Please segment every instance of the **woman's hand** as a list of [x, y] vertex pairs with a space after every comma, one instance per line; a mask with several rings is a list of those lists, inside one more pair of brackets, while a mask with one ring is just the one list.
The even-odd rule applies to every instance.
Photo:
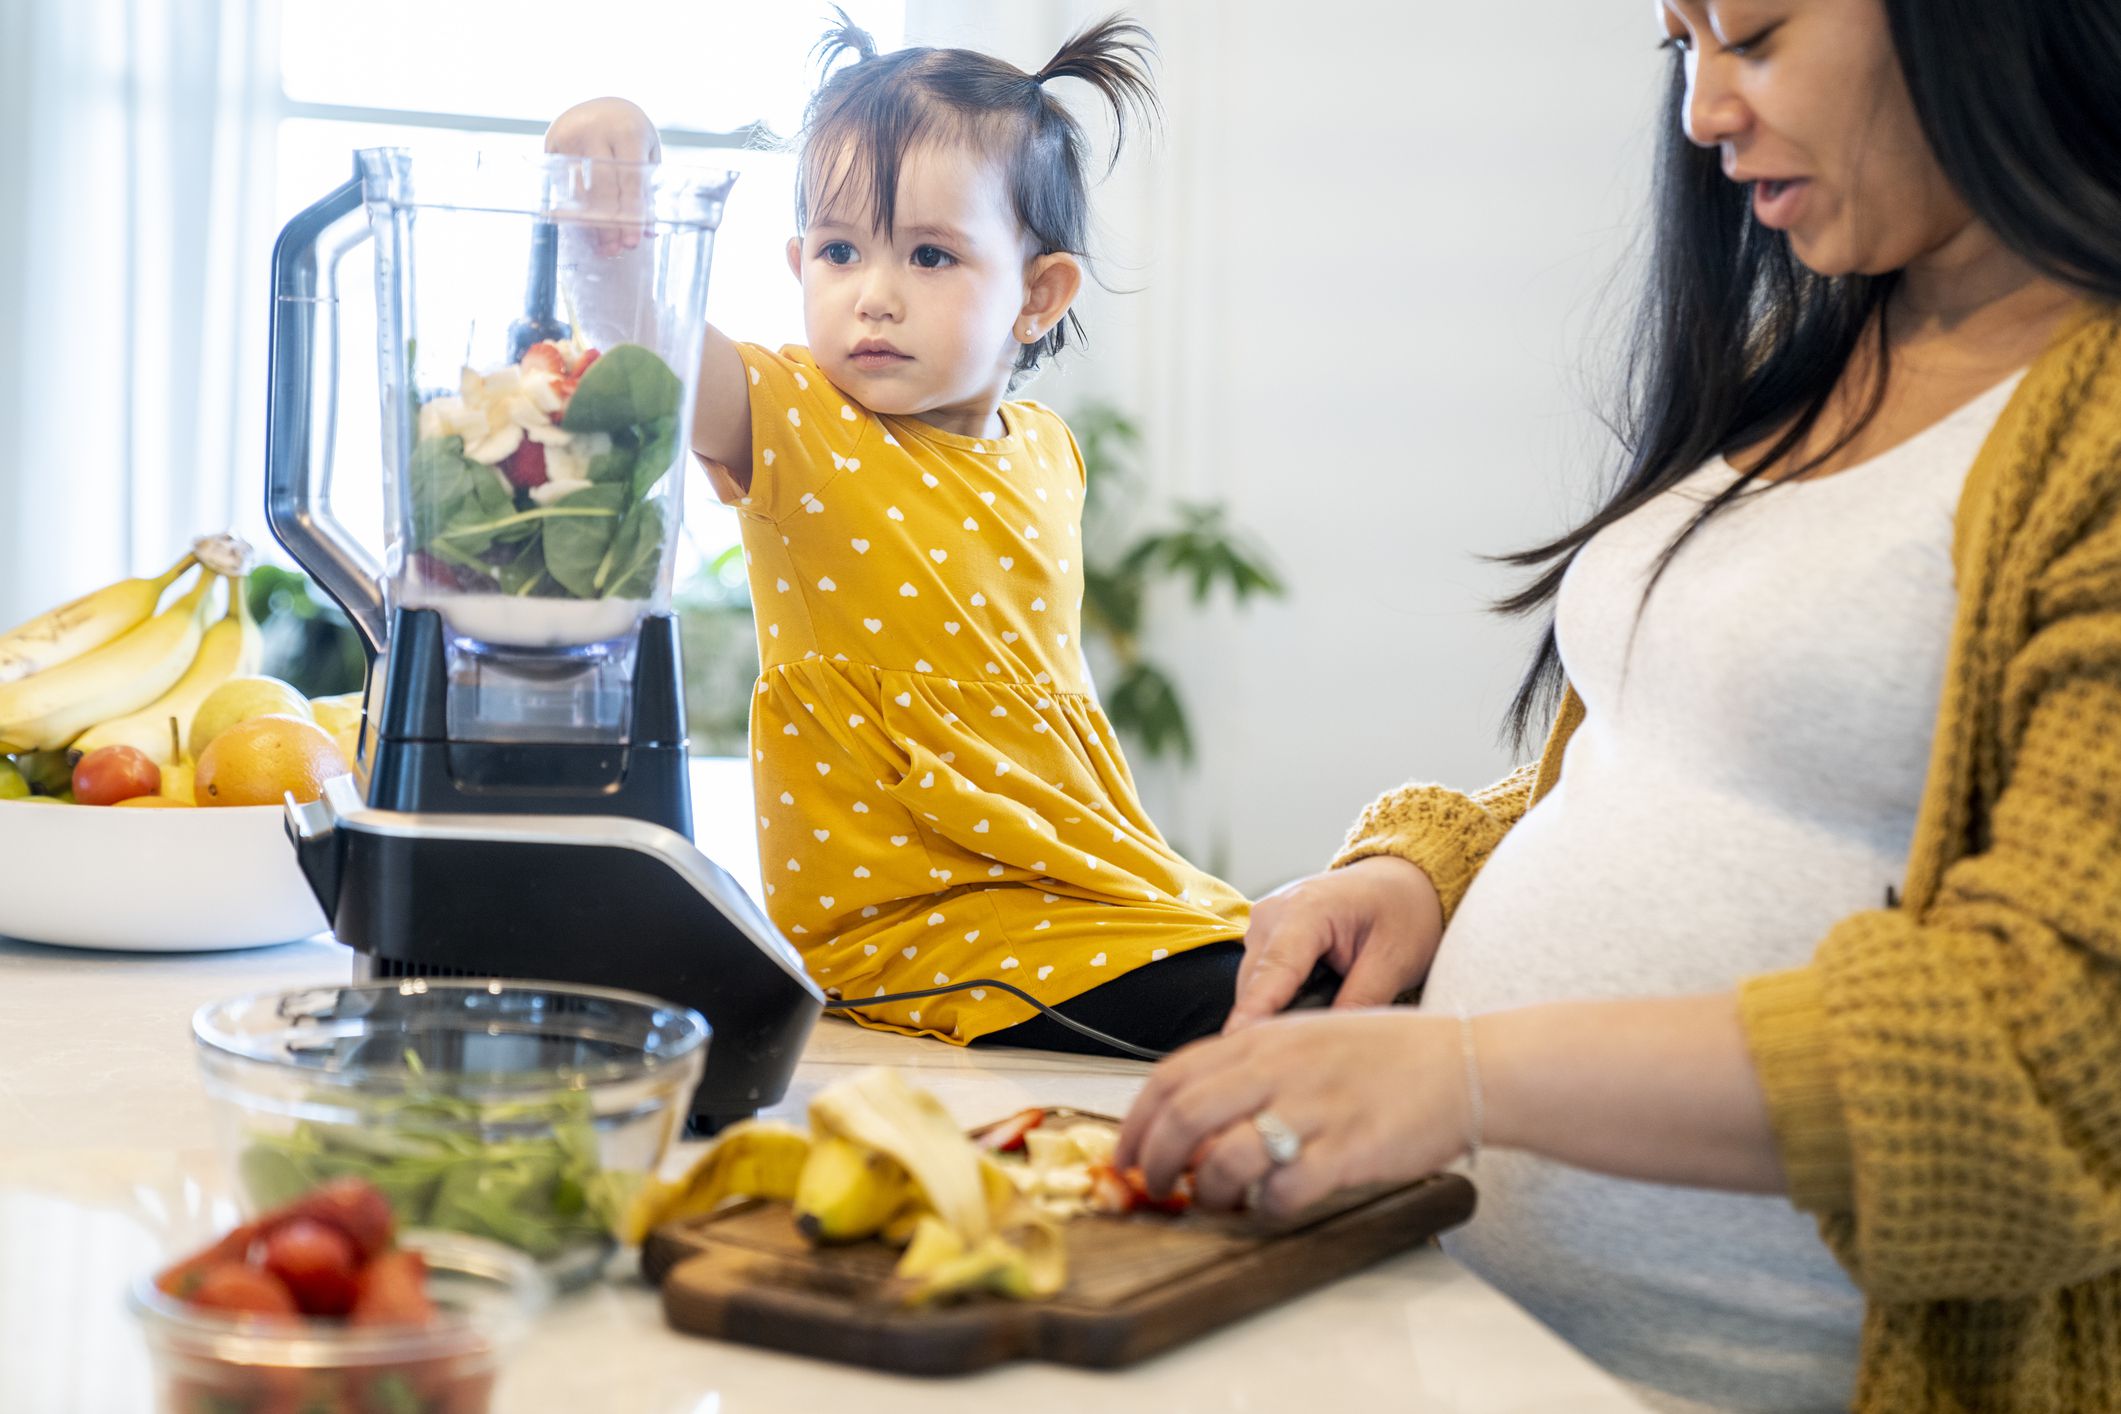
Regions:
[[[1276, 1217], [1294, 1213], [1342, 1189], [1375, 1183], [1412, 1181], [1444, 1168], [1466, 1150], [1468, 1097], [1457, 1019], [1387, 1009], [1359, 1013], [1311, 1012], [1279, 1017], [1237, 1033], [1194, 1043], [1158, 1065], [1124, 1121], [1115, 1162], [1121, 1168], [1140, 1164], [1150, 1193], [1166, 1194], [1184, 1169], [1194, 1170], [1196, 1202], [1213, 1209], [1240, 1206], [1257, 1183], [1257, 1206]], [[1276, 1166], [1252, 1117], [1268, 1110], [1302, 1141], [1294, 1161]]]
[[1289, 1004], [1321, 958], [1345, 978], [1333, 1004], [1342, 1008], [1382, 1006], [1425, 978], [1443, 933], [1441, 900], [1429, 878], [1418, 866], [1396, 857], [1377, 856], [1289, 884], [1259, 900], [1253, 908], [1226, 1033], [1237, 1032], [1278, 1013]]
[[[549, 126], [544, 142], [545, 152], [628, 164], [646, 164], [661, 161], [660, 138], [654, 124], [639, 106], [620, 97], [592, 99], [569, 108]], [[638, 245], [648, 216], [643, 202], [643, 184], [639, 170], [622, 167], [616, 171], [617, 180], [599, 189], [573, 194], [580, 202], [569, 211], [590, 224], [598, 254], [607, 255]]]

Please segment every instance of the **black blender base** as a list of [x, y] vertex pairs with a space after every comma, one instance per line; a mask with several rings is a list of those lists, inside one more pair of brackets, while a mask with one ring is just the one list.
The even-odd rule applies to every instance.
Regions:
[[714, 1129], [781, 1101], [825, 998], [805, 974], [798, 954], [729, 875], [675, 832], [643, 822], [605, 818], [403, 815], [362, 806], [343, 777], [318, 805], [293, 807], [296, 854], [340, 941], [367, 957], [372, 978], [483, 977], [576, 984], [632, 991], [698, 1010], [711, 1027], [703, 1076], [685, 1112]]
[[455, 739], [451, 734], [448, 630], [437, 611], [400, 607], [393, 617], [381, 709], [375, 727], [367, 802], [376, 808], [415, 814], [611, 815], [649, 821], [690, 837], [692, 829], [686, 729], [676, 619], [668, 614], [650, 615], [641, 622], [634, 664], [628, 721], [606, 741], [534, 742]]

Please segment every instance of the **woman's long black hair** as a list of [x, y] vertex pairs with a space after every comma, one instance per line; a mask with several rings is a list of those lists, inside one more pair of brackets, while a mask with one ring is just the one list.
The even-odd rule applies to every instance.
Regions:
[[[1650, 587], [1690, 535], [1770, 468], [1785, 462], [1815, 426], [1852, 356], [1875, 341], [1874, 380], [1865, 405], [1829, 447], [1784, 473], [1798, 476], [1848, 444], [1877, 411], [1888, 373], [1885, 310], [1896, 275], [1820, 277], [1797, 261], [1785, 238], [1753, 221], [1747, 189], [1723, 177], [1718, 151], [1694, 146], [1682, 131], [1686, 94], [1683, 55], [1674, 52], [1655, 169], [1649, 269], [1628, 352], [1617, 429], [1624, 449], [1621, 473], [1605, 504], [1586, 521], [1554, 540], [1499, 559], [1538, 575], [1496, 607], [1510, 614], [1549, 613], [1547, 627], [1505, 717], [1506, 734], [1521, 748], [1552, 713], [1564, 681], [1550, 610], [1569, 564], [1590, 538], [1678, 483], [1715, 455], [1728, 455], [1788, 427], [1682, 530], [1659, 558]], [[1960, 198], [2009, 248], [2045, 274], [2100, 298], [2121, 301], [2121, 0], [1883, 0], [1893, 45], [1925, 137]]]

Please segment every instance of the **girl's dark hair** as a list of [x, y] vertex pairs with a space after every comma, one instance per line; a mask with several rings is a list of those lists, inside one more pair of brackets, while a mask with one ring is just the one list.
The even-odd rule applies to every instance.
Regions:
[[[1770, 468], [1786, 462], [1818, 421], [1851, 356], [1874, 344], [1874, 382], [1861, 412], [1831, 446], [1784, 473], [1801, 476], [1849, 443], [1876, 412], [1888, 377], [1885, 311], [1897, 275], [1821, 277], [1797, 262], [1785, 238], [1753, 221], [1747, 189], [1724, 178], [1716, 149], [1694, 147], [1681, 130], [1686, 98], [1683, 56], [1674, 52], [1655, 171], [1649, 271], [1634, 323], [1616, 429], [1624, 450], [1621, 474], [1603, 507], [1560, 538], [1499, 559], [1539, 573], [1496, 607], [1509, 614], [1549, 610], [1547, 626], [1505, 718], [1505, 733], [1521, 750], [1557, 703], [1564, 678], [1550, 608], [1571, 561], [1591, 538], [1682, 480], [1714, 455], [1731, 455], [1787, 423], [1789, 428], [1692, 519], [1659, 557], [1643, 600], [1687, 538]], [[2121, 299], [2121, 84], [2121, 8], [2105, 0], [1884, 0], [1893, 46], [1926, 140], [1959, 197], [2016, 255], [2067, 285], [2110, 300]]]
[[[898, 174], [908, 150], [934, 136], [969, 141], [1004, 159], [1015, 215], [1042, 254], [1061, 252], [1087, 257], [1089, 211], [1085, 137], [1078, 122], [1044, 86], [1054, 79], [1075, 78], [1090, 83], [1111, 108], [1115, 137], [1108, 170], [1120, 155], [1130, 112], [1152, 123], [1160, 112], [1149, 69], [1154, 43], [1144, 27], [1115, 15], [1078, 32], [1035, 74], [974, 50], [915, 47], [879, 55], [870, 36], [838, 10], [839, 22], [816, 46], [821, 66], [828, 70], [838, 56], [852, 51], [858, 61], [829, 74], [809, 103], [801, 135], [796, 188], [797, 227], [847, 193], [865, 193], [878, 225], [888, 236], [894, 228]], [[1083, 332], [1074, 312], [1036, 341], [1022, 348], [1015, 367], [1021, 376]]]

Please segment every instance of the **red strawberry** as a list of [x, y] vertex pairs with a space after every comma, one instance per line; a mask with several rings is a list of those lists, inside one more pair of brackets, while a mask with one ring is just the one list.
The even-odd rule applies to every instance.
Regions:
[[224, 1261], [205, 1268], [184, 1298], [195, 1306], [231, 1312], [272, 1316], [297, 1316], [299, 1309], [294, 1296], [277, 1276], [242, 1262]]
[[374, 1257], [360, 1273], [357, 1294], [348, 1317], [354, 1325], [391, 1324], [424, 1324], [434, 1317], [436, 1309], [426, 1290], [426, 1265], [419, 1253], [406, 1249], [396, 1249]]
[[168, 1267], [155, 1278], [155, 1286], [169, 1295], [187, 1299], [205, 1271], [214, 1266], [229, 1263], [243, 1264], [263, 1228], [257, 1222], [237, 1227], [205, 1249]]
[[1172, 1215], [1182, 1213], [1191, 1207], [1193, 1196], [1193, 1180], [1191, 1173], [1180, 1173], [1170, 1193], [1160, 1198], [1148, 1193], [1144, 1171], [1140, 1166], [1133, 1166], [1121, 1176], [1136, 1196], [1137, 1206]]
[[598, 349], [590, 348], [582, 353], [555, 386], [563, 401], [571, 400], [582, 376], [590, 366], [594, 364], [600, 355]]
[[515, 451], [500, 463], [500, 469], [512, 485], [522, 489], [529, 489], [545, 484], [549, 479], [544, 445], [526, 436]]
[[269, 1233], [280, 1225], [302, 1218], [314, 1219], [345, 1234], [352, 1242], [361, 1260], [368, 1260], [392, 1246], [395, 1234], [395, 1217], [386, 1198], [374, 1186], [361, 1178], [347, 1177], [329, 1181], [263, 1217], [259, 1225]]
[[548, 341], [541, 341], [531, 346], [525, 353], [520, 361], [520, 367], [525, 371], [538, 370], [559, 378], [568, 372], [564, 356], [555, 343]]
[[338, 1229], [311, 1218], [293, 1218], [275, 1227], [265, 1241], [263, 1268], [284, 1282], [304, 1314], [319, 1316], [343, 1316], [352, 1308], [357, 1292], [358, 1253], [352, 1239]]
[[979, 1143], [991, 1152], [1014, 1152], [1024, 1149], [1028, 1132], [1042, 1124], [1045, 1118], [1045, 1110], [1034, 1107], [1019, 1112], [985, 1130], [979, 1137]]
[[1090, 1211], [1110, 1215], [1122, 1215], [1132, 1211], [1140, 1205], [1141, 1195], [1120, 1172], [1109, 1164], [1095, 1164], [1090, 1169], [1091, 1186], [1086, 1201]]

